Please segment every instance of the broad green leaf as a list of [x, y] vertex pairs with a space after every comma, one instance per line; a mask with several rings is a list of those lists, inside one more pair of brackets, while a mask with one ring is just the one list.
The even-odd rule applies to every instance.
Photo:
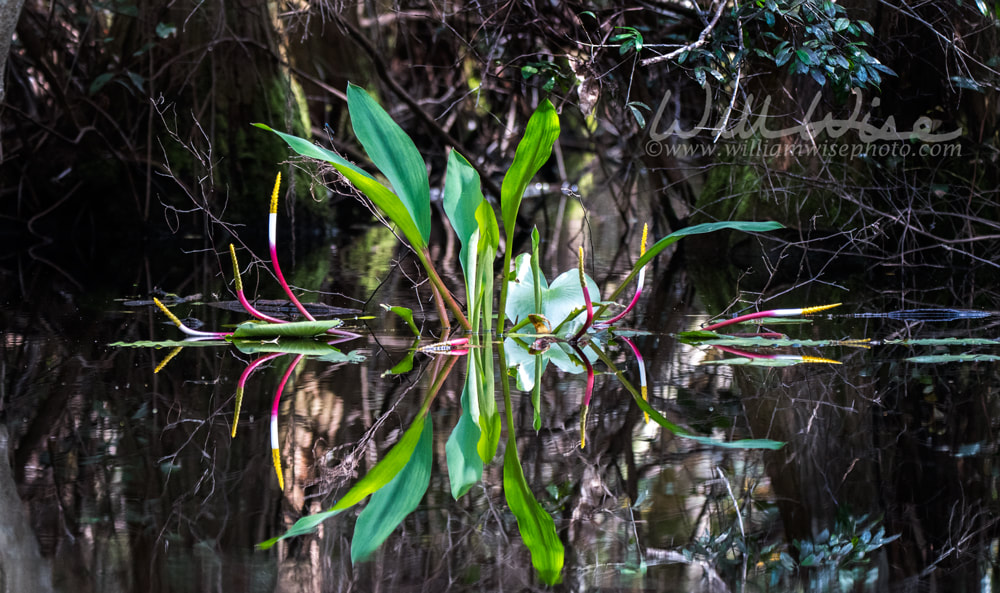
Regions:
[[415, 249], [425, 248], [428, 243], [404, 202], [394, 193], [357, 166], [347, 161], [335, 153], [314, 144], [308, 140], [274, 130], [263, 124], [252, 124], [257, 127], [274, 133], [283, 139], [294, 151], [303, 156], [324, 161], [330, 164], [386, 214], [389, 219], [396, 225]]
[[453, 150], [449, 156], [443, 200], [444, 210], [462, 245], [459, 256], [465, 278], [467, 307], [474, 331], [481, 320], [479, 306], [482, 291], [478, 281], [480, 275], [478, 267], [480, 259], [479, 243], [483, 234], [476, 214], [482, 205], [486, 203], [482, 194], [479, 175], [469, 162], [457, 151]]
[[425, 244], [429, 241], [431, 223], [429, 189], [426, 166], [412, 140], [372, 98], [360, 86], [349, 84], [347, 92], [348, 104], [353, 130], [374, 164], [386, 177], [411, 216]]
[[[543, 276], [539, 277], [540, 290], [542, 306], [541, 313], [556, 327], [562, 326], [559, 330], [559, 335], [572, 335], [584, 321], [584, 315], [579, 315], [567, 323], [563, 322], [573, 313], [583, 310], [585, 304], [577, 270], [570, 270], [560, 275], [549, 285]], [[535, 313], [536, 288], [529, 254], [520, 254], [514, 261], [515, 275], [508, 288], [509, 292], [505, 312], [508, 319], [514, 323]], [[586, 282], [592, 298], [601, 293], [593, 280], [587, 275]]]
[[425, 494], [429, 484], [432, 464], [432, 422], [425, 422], [420, 438], [410, 459], [388, 484], [374, 493], [356, 521], [351, 544], [351, 564], [365, 560], [374, 552], [407, 516], [416, 509]]
[[235, 328], [232, 336], [233, 340], [246, 339], [270, 339], [286, 337], [303, 338], [315, 337], [324, 335], [328, 330], [342, 325], [342, 321], [338, 319], [318, 321], [308, 321], [285, 323], [246, 322], [239, 325]]
[[550, 585], [560, 582], [564, 559], [564, 548], [559, 538], [552, 518], [539, 504], [527, 484], [519, 458], [513, 433], [510, 432], [504, 456], [503, 483], [505, 497], [510, 508], [516, 518], [519, 531], [526, 546], [530, 552], [532, 563], [543, 582]]
[[636, 271], [654, 258], [668, 246], [687, 236], [709, 233], [727, 229], [748, 232], [765, 232], [785, 228], [782, 224], [771, 221], [764, 222], [742, 221], [722, 221], [724, 222], [706, 223], [687, 227], [674, 232], [659, 240], [647, 250], [645, 254], [637, 261], [634, 267]]
[[426, 419], [426, 414], [423, 410], [389, 452], [332, 507], [326, 511], [301, 518], [282, 535], [258, 544], [259, 548], [265, 549], [269, 548], [279, 541], [287, 538], [311, 533], [325, 520], [356, 504], [385, 486], [398, 474], [409, 461], [421, 437]]
[[517, 147], [512, 165], [504, 177], [501, 189], [501, 208], [505, 232], [508, 237], [513, 236], [514, 227], [521, 200], [530, 181], [549, 158], [553, 146], [560, 133], [559, 119], [554, 107], [546, 98], [537, 108], [529, 120], [523, 137]]
[[479, 414], [478, 405], [478, 395], [481, 387], [474, 357], [467, 357], [468, 367], [466, 381], [461, 397], [461, 415], [446, 444], [446, 455], [452, 496], [457, 500], [482, 478], [483, 462], [478, 451], [478, 445], [481, 435], [481, 431], [478, 425]]
[[420, 331], [414, 322], [412, 310], [408, 308], [399, 306], [391, 306], [384, 304], [379, 305], [386, 311], [394, 313], [403, 319], [415, 336], [420, 336]]
[[457, 150], [452, 150], [449, 156], [447, 168], [443, 199], [443, 206], [449, 220], [465, 250], [471, 236], [479, 227], [476, 217], [477, 210], [484, 199], [481, 189], [480, 179], [478, 173], [467, 160]]
[[[532, 391], [537, 383], [537, 379], [544, 374], [547, 365], [550, 361], [561, 371], [572, 374], [579, 374], [585, 372], [586, 368], [577, 358], [571, 347], [565, 343], [559, 342], [551, 344], [548, 349], [538, 355], [534, 355], [529, 352], [526, 345], [512, 338], [508, 337], [504, 342], [508, 369], [515, 371], [516, 385], [517, 389], [524, 391]], [[584, 352], [590, 362], [594, 362], [597, 358], [595, 354]], [[541, 360], [541, 369], [536, 364], [536, 360]]]

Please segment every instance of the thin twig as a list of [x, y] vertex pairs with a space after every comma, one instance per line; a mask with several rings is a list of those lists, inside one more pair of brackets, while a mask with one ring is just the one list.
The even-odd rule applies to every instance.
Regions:
[[726, 0], [719, 0], [715, 13], [712, 19], [701, 33], [696, 41], [663, 55], [642, 60], [641, 65], [647, 66], [664, 61], [670, 60], [685, 52], [698, 48], [705, 44], [709, 35], [717, 24], [726, 5]]

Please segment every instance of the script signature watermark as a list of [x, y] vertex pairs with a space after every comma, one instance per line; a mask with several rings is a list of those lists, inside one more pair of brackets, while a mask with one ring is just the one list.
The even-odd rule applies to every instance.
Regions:
[[[855, 105], [848, 119], [841, 119], [828, 112], [822, 119], [814, 119], [822, 96], [818, 91], [799, 124], [779, 129], [769, 129], [771, 96], [765, 97], [759, 111], [755, 113], [753, 109], [754, 97], [749, 95], [739, 118], [732, 122], [729, 110], [712, 126], [708, 125], [714, 105], [711, 85], [706, 84], [704, 109], [699, 123], [686, 131], [676, 119], [662, 132], [662, 119], [672, 96], [671, 90], [666, 92], [649, 127], [649, 141], [646, 146], [647, 153], [655, 157], [666, 151], [677, 153], [679, 145], [694, 148], [705, 146], [669, 143], [669, 138], [690, 139], [702, 133], [712, 134], [713, 144], [720, 139], [752, 140], [749, 144], [730, 145], [730, 153], [752, 156], [771, 156], [811, 154], [823, 156], [906, 156], [910, 154], [933, 155], [961, 154], [961, 146], [955, 142], [948, 150], [941, 146], [926, 146], [952, 141], [962, 136], [963, 128], [938, 133], [941, 122], [925, 116], [918, 118], [908, 130], [898, 128], [894, 116], [888, 115], [880, 126], [870, 123], [871, 111], [861, 114], [864, 103], [862, 93], [855, 88]], [[822, 143], [824, 134], [830, 140], [838, 139], [852, 131], [857, 132], [856, 142], [830, 144]], [[876, 97], [871, 100], [871, 108], [878, 108], [882, 101]], [[918, 149], [899, 142], [923, 142]], [[705, 148], [700, 152], [714, 154], [714, 149]], [[767, 143], [762, 141], [784, 139], [781, 143]]]

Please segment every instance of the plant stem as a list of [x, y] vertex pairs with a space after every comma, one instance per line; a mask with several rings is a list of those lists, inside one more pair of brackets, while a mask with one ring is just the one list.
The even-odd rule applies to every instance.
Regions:
[[440, 291], [436, 285], [432, 283], [431, 288], [435, 304], [442, 326], [445, 330], [446, 335], [450, 331], [451, 327], [450, 318]]
[[[471, 325], [458, 304], [450, 294], [429, 258], [429, 254], [426, 248], [414, 249], [429, 278], [436, 291], [436, 299], [443, 299], [443, 303], [447, 305], [447, 307], [455, 316], [459, 324], [466, 330], [471, 330]], [[446, 326], [450, 327], [444, 307], [439, 304], [439, 309], [442, 313], [442, 321]]]
[[506, 311], [505, 313], [510, 272], [512, 242], [513, 238], [511, 233], [507, 232], [502, 271], [501, 288], [498, 312], [498, 317], [497, 330], [499, 334], [504, 334]]

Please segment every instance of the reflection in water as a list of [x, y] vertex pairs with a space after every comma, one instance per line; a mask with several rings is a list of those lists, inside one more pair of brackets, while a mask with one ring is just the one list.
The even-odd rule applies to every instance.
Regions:
[[[359, 507], [323, 522], [316, 534], [284, 541], [268, 552], [254, 546], [283, 532], [302, 516], [328, 508], [381, 459], [415, 418], [430, 382], [432, 357], [417, 352], [411, 372], [387, 373], [409, 352], [411, 338], [381, 329], [348, 346], [365, 354], [364, 362], [331, 364], [308, 359], [296, 369], [279, 407], [280, 441], [286, 486], [281, 493], [271, 466], [267, 413], [286, 361], [268, 362], [247, 382], [237, 437], [232, 439], [236, 381], [252, 357], [233, 349], [186, 348], [159, 373], [152, 373], [167, 351], [106, 348], [107, 342], [177, 337], [151, 310], [100, 312], [83, 308], [75, 288], [56, 279], [26, 299], [4, 295], [1, 416], [10, 436], [11, 481], [1, 490], [6, 508], [12, 508], [14, 487], [37, 540], [37, 560], [28, 544], [4, 547], [4, 579], [19, 574], [60, 591], [284, 591], [531, 590], [542, 589], [504, 498], [501, 463], [494, 459], [464, 497], [454, 500], [446, 466], [446, 440], [460, 418], [466, 363], [459, 363], [442, 387], [428, 416], [434, 427], [433, 468], [427, 495], [368, 562], [351, 565], [350, 544]], [[510, 409], [526, 483], [554, 522], [565, 551], [564, 590], [734, 591], [739, 590], [878, 590], [929, 587], [952, 591], [980, 590], [996, 584], [996, 434], [998, 366], [988, 362], [934, 364], [906, 361], [916, 354], [941, 353], [932, 346], [833, 347], [780, 352], [833, 359], [842, 362], [769, 368], [702, 364], [711, 351], [679, 342], [674, 334], [695, 328], [692, 284], [671, 260], [654, 279], [637, 321], [652, 332], [631, 337], [646, 365], [649, 401], [669, 420], [716, 439], [769, 438], [788, 442], [781, 451], [727, 450], [683, 439], [646, 422], [630, 393], [601, 360], [596, 362], [585, 449], [580, 449], [580, 407], [586, 391], [586, 373], [550, 368], [539, 380], [537, 432], [531, 391], [513, 390]], [[783, 330], [800, 338], [934, 337], [935, 328], [893, 319], [835, 319]], [[627, 343], [612, 340], [603, 350], [626, 379], [638, 385], [637, 357]], [[217, 328], [238, 319], [227, 312], [188, 303], [183, 312]], [[188, 292], [222, 292], [203, 277]], [[15, 551], [28, 561], [6, 561]]]

